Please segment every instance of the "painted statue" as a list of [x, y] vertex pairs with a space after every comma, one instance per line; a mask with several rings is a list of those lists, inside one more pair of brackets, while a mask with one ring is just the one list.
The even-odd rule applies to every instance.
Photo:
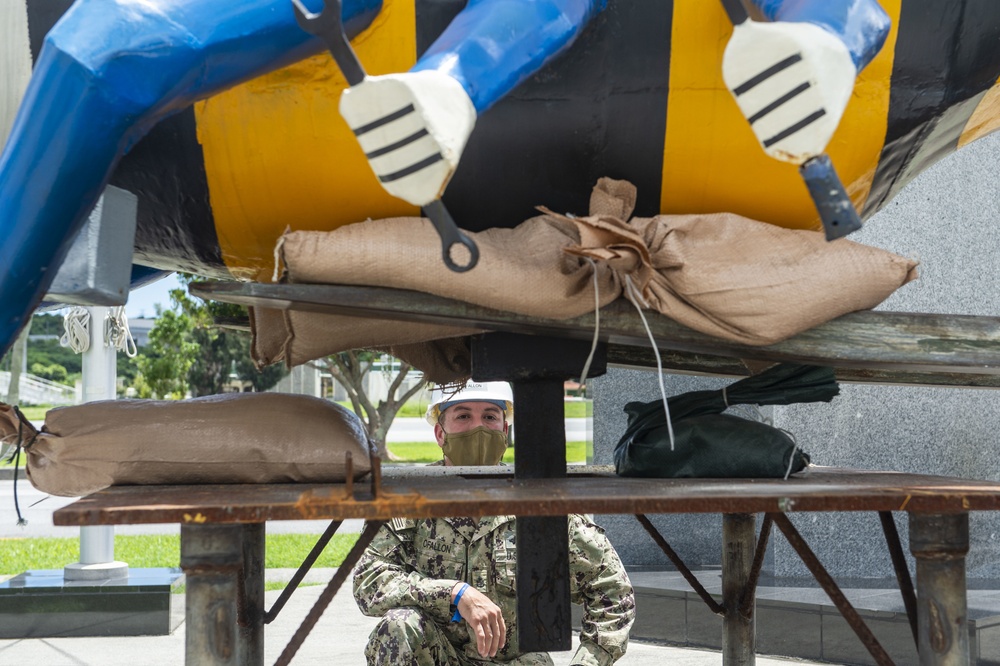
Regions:
[[[327, 229], [369, 218], [409, 215], [440, 197], [464, 230], [517, 225], [539, 204], [570, 212], [585, 211], [591, 186], [601, 176], [629, 179], [638, 186], [637, 215], [731, 211], [790, 228], [817, 228], [819, 218], [798, 166], [828, 153], [855, 208], [867, 218], [932, 161], [999, 126], [1000, 6], [991, 0], [786, 0], [635, 2], [619, 0], [343, 0], [342, 20], [368, 76], [353, 88], [318, 39], [301, 28], [291, 0], [78, 0], [63, 15], [67, 0], [33, 0], [25, 6], [24, 39], [34, 70], [0, 159], [0, 343], [5, 351], [42, 297], [69, 244], [108, 182], [139, 197], [134, 273], [183, 270], [210, 276], [266, 281], [273, 271], [273, 244], [284, 228]], [[319, 0], [302, 0], [306, 12], [325, 12]]]

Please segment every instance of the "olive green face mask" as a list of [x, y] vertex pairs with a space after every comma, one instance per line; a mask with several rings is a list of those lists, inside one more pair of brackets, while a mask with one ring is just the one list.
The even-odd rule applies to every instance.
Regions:
[[445, 432], [444, 443], [442, 447], [444, 455], [455, 465], [462, 466], [481, 466], [496, 465], [500, 462], [507, 447], [506, 434], [501, 430], [494, 430], [484, 426], [480, 426], [474, 429], [464, 432], [450, 434]]

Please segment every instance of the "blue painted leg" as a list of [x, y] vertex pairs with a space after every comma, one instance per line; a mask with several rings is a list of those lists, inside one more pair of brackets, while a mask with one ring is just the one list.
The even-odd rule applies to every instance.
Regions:
[[[322, 44], [298, 28], [289, 0], [117, 0], [78, 0], [48, 35], [0, 161], [0, 253], [5, 267], [0, 276], [0, 354], [5, 353], [48, 287], [74, 235], [97, 200], [118, 159], [159, 120], [230, 86], [322, 51]], [[344, 20], [353, 35], [380, 10], [380, 0], [350, 0], [344, 3]]]
[[471, 99], [477, 112], [481, 113], [569, 47], [593, 17], [605, 8], [608, 0], [470, 0], [467, 6], [453, 21], [416, 64], [412, 72], [434, 70], [450, 75], [461, 83]]

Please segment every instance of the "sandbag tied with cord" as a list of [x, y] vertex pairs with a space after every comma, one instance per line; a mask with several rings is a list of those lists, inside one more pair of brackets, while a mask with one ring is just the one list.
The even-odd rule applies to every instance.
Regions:
[[614, 452], [615, 470], [620, 476], [669, 478], [784, 478], [805, 468], [810, 460], [788, 433], [767, 424], [723, 413], [728, 407], [740, 404], [781, 405], [810, 402], [828, 402], [840, 392], [832, 368], [792, 364], [781, 364], [722, 389], [689, 392], [668, 398], [674, 445], [672, 450], [666, 414], [661, 401], [627, 403], [628, 425]]
[[[915, 261], [844, 239], [829, 244], [821, 232], [785, 229], [730, 213], [633, 217], [638, 192], [630, 182], [603, 178], [594, 187], [587, 217], [546, 210], [512, 228], [494, 228], [468, 233], [482, 253], [475, 270], [455, 274], [440, 262], [440, 241], [430, 221], [412, 218], [371, 220], [328, 231], [297, 231], [284, 234], [276, 249], [279, 279], [288, 283], [369, 286], [418, 291], [510, 313], [563, 320], [595, 312], [620, 298], [627, 298], [644, 318], [643, 310], [657, 312], [702, 333], [741, 344], [770, 345], [846, 313], [874, 307], [917, 275]], [[348, 349], [402, 347], [408, 352], [437, 340], [463, 338], [486, 331], [457, 325], [421, 323], [396, 324], [390, 320], [305, 311], [253, 307], [250, 311], [254, 360], [261, 366], [283, 360], [289, 367]], [[470, 376], [466, 356], [453, 345], [424, 355], [413, 363], [430, 379], [443, 384]]]
[[370, 472], [374, 451], [360, 418], [336, 403], [309, 396], [265, 393], [215, 395], [181, 401], [125, 400], [100, 401], [49, 410], [43, 428], [36, 429], [13, 408], [0, 403], [0, 441], [21, 433], [28, 478], [37, 489], [54, 495], [74, 497], [93, 493], [113, 485], [153, 485], [255, 483], [332, 483], [359, 478]]

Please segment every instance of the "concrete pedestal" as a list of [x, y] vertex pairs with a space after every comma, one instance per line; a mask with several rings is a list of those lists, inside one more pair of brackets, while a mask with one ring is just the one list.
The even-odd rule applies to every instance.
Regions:
[[98, 581], [66, 581], [63, 570], [34, 570], [23, 573], [0, 583], [0, 639], [20, 638], [107, 636], [168, 635], [184, 620], [183, 574], [175, 568], [130, 569], [126, 578]]

